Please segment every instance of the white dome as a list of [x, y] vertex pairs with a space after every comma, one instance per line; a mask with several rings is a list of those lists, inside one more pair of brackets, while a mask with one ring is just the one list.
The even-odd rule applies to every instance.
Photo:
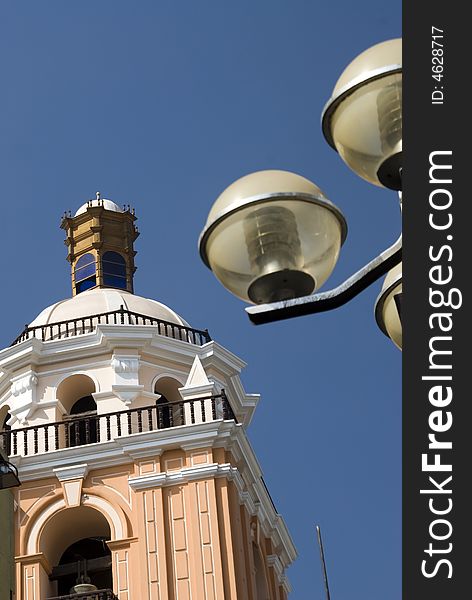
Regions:
[[123, 209], [119, 207], [116, 203], [111, 200], [105, 199], [93, 199], [83, 204], [76, 212], [74, 216], [77, 216], [86, 212], [89, 207], [93, 207], [102, 206], [106, 210], [123, 213]]
[[60, 301], [44, 309], [29, 326], [32, 327], [61, 322], [118, 310], [122, 306], [126, 310], [188, 327], [188, 323], [168, 307], [154, 300], [141, 297], [122, 290], [107, 288], [96, 288], [81, 293], [72, 298]]

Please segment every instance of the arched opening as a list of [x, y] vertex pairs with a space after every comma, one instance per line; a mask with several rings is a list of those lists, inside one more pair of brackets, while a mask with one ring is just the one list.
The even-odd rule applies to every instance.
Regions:
[[79, 258], [75, 264], [75, 285], [76, 295], [86, 290], [96, 286], [96, 263], [95, 256], [90, 253], [86, 253]]
[[84, 538], [70, 545], [62, 555], [58, 565], [53, 569], [52, 576], [57, 580], [57, 594], [62, 595], [77, 593], [73, 586], [83, 583], [93, 584], [99, 589], [112, 589], [113, 582], [111, 553], [106, 543], [108, 538], [101, 536]]
[[7, 456], [11, 454], [11, 434], [10, 436], [11, 426], [7, 423], [11, 417], [10, 412], [10, 407], [6, 405], [0, 409], [0, 447]]
[[126, 263], [124, 258], [118, 252], [109, 251], [104, 253], [102, 259], [103, 281], [105, 286], [107, 286], [122, 289], [127, 289], [126, 280]]
[[77, 374], [69, 377], [62, 381], [58, 387], [56, 392], [56, 396], [66, 411], [63, 419], [67, 424], [65, 431], [65, 443], [66, 447], [78, 446], [98, 442], [97, 406], [92, 394], [96, 391], [94, 381], [88, 376], [81, 374]]
[[158, 428], [163, 429], [183, 424], [183, 409], [182, 398], [179, 392], [179, 388], [183, 386], [181, 383], [170, 377], [163, 377], [155, 383], [154, 393], [159, 394], [160, 398], [156, 401], [158, 422]]
[[95, 401], [91, 395], [87, 395], [77, 400], [73, 405], [70, 411], [68, 429], [69, 447], [78, 446], [97, 442], [97, 406]]
[[90, 583], [94, 584], [98, 589], [112, 589], [112, 567], [111, 554], [106, 542], [112, 538], [109, 523], [102, 513], [89, 506], [80, 506], [58, 511], [44, 525], [39, 542], [39, 549], [45, 556], [52, 567], [46, 598], [75, 593], [72, 589], [79, 579], [90, 578]]

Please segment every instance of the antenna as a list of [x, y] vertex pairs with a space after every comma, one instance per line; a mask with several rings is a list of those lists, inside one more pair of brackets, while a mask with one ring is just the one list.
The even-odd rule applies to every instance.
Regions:
[[322, 566], [322, 570], [325, 587], [326, 596], [326, 600], [330, 600], [330, 595], [329, 586], [326, 567], [325, 559], [320, 527], [316, 525], [317, 536], [319, 545], [321, 562]]

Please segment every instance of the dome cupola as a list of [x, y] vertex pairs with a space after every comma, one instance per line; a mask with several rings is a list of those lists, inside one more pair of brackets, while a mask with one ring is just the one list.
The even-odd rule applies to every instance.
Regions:
[[83, 204], [74, 215], [64, 215], [61, 226], [66, 231], [67, 259], [71, 265], [72, 291], [74, 296], [92, 288], [112, 288], [124, 290], [133, 293], [133, 276], [136, 269], [134, 262], [135, 253], [133, 244], [139, 233], [134, 223], [136, 219], [134, 212], [129, 205], [122, 209], [112, 201], [101, 197], [100, 192], [96, 192], [96, 198]]

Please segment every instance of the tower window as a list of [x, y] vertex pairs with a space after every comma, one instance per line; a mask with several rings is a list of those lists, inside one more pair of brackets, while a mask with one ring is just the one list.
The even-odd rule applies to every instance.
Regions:
[[96, 286], [96, 271], [95, 256], [90, 253], [86, 253], [77, 260], [75, 267], [75, 277], [76, 293], [79, 293]]
[[[73, 418], [68, 423], [68, 443], [69, 447], [85, 445], [98, 442], [97, 427], [97, 406], [92, 395], [79, 398], [73, 405], [70, 411], [70, 418]], [[83, 417], [79, 420], [74, 420], [73, 417]]]
[[122, 289], [127, 289], [126, 280], [126, 266], [125, 259], [119, 254], [113, 251], [109, 251], [104, 253], [102, 261], [103, 269], [103, 277], [104, 285]]

